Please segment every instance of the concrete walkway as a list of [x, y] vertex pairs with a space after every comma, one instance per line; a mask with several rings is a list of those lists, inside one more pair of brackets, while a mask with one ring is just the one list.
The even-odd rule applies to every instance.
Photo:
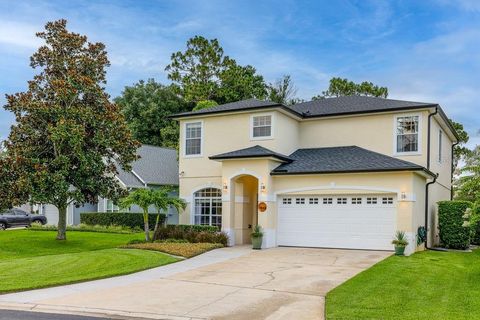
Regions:
[[0, 296], [0, 308], [9, 309], [105, 316], [137, 317], [147, 319], [295, 319], [323, 319], [324, 311], [324, 297], [328, 291], [365, 269], [390, 255], [390, 252], [350, 250], [294, 248], [276, 248], [254, 252], [248, 247], [237, 246], [215, 250], [194, 258], [169, 265], [125, 276], [59, 287], [17, 293]]

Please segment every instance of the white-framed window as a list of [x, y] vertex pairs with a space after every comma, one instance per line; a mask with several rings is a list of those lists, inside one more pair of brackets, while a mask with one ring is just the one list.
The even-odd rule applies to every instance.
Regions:
[[292, 204], [292, 198], [283, 198], [282, 201], [283, 204]]
[[332, 204], [333, 202], [333, 198], [323, 198], [322, 200], [323, 204]]
[[309, 198], [309, 204], [318, 204], [319, 202], [319, 198]]
[[377, 204], [377, 197], [367, 197], [366, 202], [368, 204]]
[[351, 203], [354, 204], [362, 204], [362, 198], [357, 197], [353, 197], [351, 200]]
[[202, 150], [203, 122], [189, 122], [185, 124], [185, 156], [199, 156], [202, 154]]
[[107, 199], [106, 204], [106, 212], [119, 212], [119, 206], [114, 203], [113, 200]]
[[296, 198], [296, 204], [305, 204], [305, 198]]
[[255, 140], [268, 139], [273, 137], [273, 114], [263, 114], [261, 115], [255, 115], [251, 116], [251, 139]]
[[438, 137], [438, 162], [441, 163], [442, 161], [442, 146], [443, 134], [442, 130], [439, 130]]
[[383, 197], [382, 200], [382, 204], [393, 204], [393, 197]]
[[395, 127], [396, 153], [402, 154], [403, 153], [416, 153], [420, 152], [419, 142], [420, 122], [420, 115], [409, 115], [407, 116], [397, 116], [395, 119]]
[[220, 189], [214, 188], [204, 188], [194, 193], [194, 224], [199, 225], [204, 225], [217, 226], [220, 230], [222, 221], [222, 193]]
[[347, 204], [347, 198], [337, 198], [337, 204]]

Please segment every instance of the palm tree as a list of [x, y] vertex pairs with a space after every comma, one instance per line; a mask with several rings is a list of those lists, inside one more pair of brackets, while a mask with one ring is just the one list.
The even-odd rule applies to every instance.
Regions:
[[[169, 187], [163, 187], [152, 191], [152, 204], [157, 208], [158, 213], [154, 230], [154, 238], [159, 225], [159, 219], [161, 211], [167, 211], [170, 207], [174, 207], [177, 211], [179, 213], [186, 208], [186, 202], [182, 199], [172, 196], [171, 193], [173, 189]], [[166, 218], [165, 221], [166, 223]]]
[[128, 208], [132, 206], [132, 205], [136, 205], [140, 207], [143, 211], [144, 228], [145, 236], [145, 241], [150, 241], [150, 234], [148, 217], [148, 209], [150, 205], [153, 205], [153, 191], [149, 189], [137, 189], [132, 192], [126, 197], [121, 200], [119, 204], [121, 208]]

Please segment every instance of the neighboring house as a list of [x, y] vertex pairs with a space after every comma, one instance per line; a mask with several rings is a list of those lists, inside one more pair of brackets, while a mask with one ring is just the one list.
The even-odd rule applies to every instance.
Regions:
[[409, 243], [406, 253], [423, 249], [423, 245], [417, 248], [417, 230], [425, 225], [428, 229], [428, 247], [438, 242], [438, 223], [436, 202], [451, 198], [452, 148], [459, 138], [439, 104], [422, 103], [360, 96], [348, 96], [301, 103], [290, 106], [253, 99], [231, 103], [197, 111], [178, 114], [172, 117], [180, 121], [180, 196], [188, 202], [188, 209], [180, 217], [180, 223], [216, 225], [229, 235], [231, 245], [249, 243], [253, 225], [260, 224], [264, 231], [263, 247], [286, 246], [392, 250], [391, 241], [397, 229], [407, 232]]
[[[162, 186], [171, 186], [178, 187], [179, 182], [178, 175], [178, 171], [177, 150], [148, 145], [143, 145], [136, 150], [140, 158], [132, 163], [132, 171], [128, 172], [123, 170], [119, 167], [117, 168], [118, 172], [117, 178], [123, 187], [129, 190], [140, 188], [158, 188]], [[112, 200], [100, 198], [97, 204], [86, 204], [80, 207], [76, 207], [73, 203], [68, 206], [67, 211], [67, 225], [75, 225], [80, 223], [80, 213], [85, 212], [116, 212], [120, 211], [139, 212], [143, 211], [135, 205], [128, 210], [121, 210]], [[54, 205], [45, 204], [32, 206], [24, 205], [22, 208], [29, 211], [35, 211], [46, 216], [49, 224], [58, 224], [58, 210]], [[174, 208], [170, 208], [167, 214], [168, 224], [178, 224], [178, 214]], [[157, 213], [156, 208], [152, 207], [148, 210], [153, 213]]]

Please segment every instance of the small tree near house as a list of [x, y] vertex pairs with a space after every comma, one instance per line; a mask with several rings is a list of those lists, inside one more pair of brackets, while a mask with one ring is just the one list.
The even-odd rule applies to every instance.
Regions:
[[0, 158], [0, 197], [11, 206], [28, 202], [53, 204], [58, 208], [59, 216], [57, 240], [66, 240], [66, 211], [69, 204], [73, 202], [78, 205], [90, 202], [96, 202], [99, 196], [117, 200], [124, 191], [115, 178], [117, 163], [126, 170], [130, 169], [130, 163], [136, 159], [136, 151], [138, 144], [133, 138], [118, 107], [110, 102], [104, 87], [106, 83], [106, 68], [109, 64], [103, 43], [90, 43], [85, 36], [70, 32], [66, 28], [66, 19], [46, 23], [45, 31], [36, 34], [46, 42], [31, 58], [31, 67], [39, 71], [29, 83], [27, 91], [6, 96], [7, 102], [4, 108], [14, 113], [16, 121], [5, 144], [5, 155]]
[[[152, 191], [152, 203], [157, 210], [158, 214], [154, 230], [154, 238], [159, 226], [159, 220], [160, 214], [163, 210], [165, 212], [171, 207], [175, 208], [177, 211], [179, 213], [186, 208], [186, 202], [182, 199], [172, 196], [173, 188], [167, 187], [163, 187]], [[167, 221], [165, 218], [165, 225]]]

